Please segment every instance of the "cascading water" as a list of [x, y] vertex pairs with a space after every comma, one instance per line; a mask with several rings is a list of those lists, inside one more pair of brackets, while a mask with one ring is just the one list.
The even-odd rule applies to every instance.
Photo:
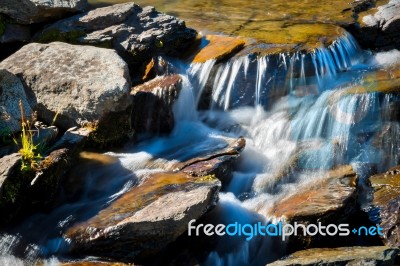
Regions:
[[[372, 166], [381, 171], [400, 163], [400, 124], [393, 118], [392, 105], [400, 100], [398, 96], [376, 92], [352, 93], [351, 88], [362, 85], [361, 74], [372, 73], [387, 62], [382, 56], [373, 56], [359, 49], [355, 41], [348, 33], [328, 47], [318, 49], [311, 53], [282, 54], [258, 57], [253, 55], [243, 56], [218, 65], [215, 61], [187, 66], [180, 64], [183, 86], [178, 100], [173, 107], [176, 125], [172, 133], [167, 137], [151, 139], [134, 146], [127, 146], [123, 152], [109, 152], [102, 160], [109, 162], [103, 166], [86, 164], [87, 169], [79, 169], [80, 182], [84, 184], [77, 197], [48, 214], [38, 214], [0, 236], [0, 265], [18, 265], [23, 258], [26, 265], [41, 257], [49, 258], [44, 265], [55, 265], [58, 261], [50, 256], [62, 256], [67, 244], [62, 238], [62, 232], [72, 223], [83, 220], [137, 184], [138, 177], [164, 170], [159, 166], [185, 160], [205, 151], [219, 148], [226, 137], [245, 136], [247, 144], [234, 171], [232, 179], [222, 190], [220, 202], [214, 211], [219, 214], [210, 222], [219, 223], [241, 222], [246, 223], [260, 222], [265, 223], [274, 218], [266, 215], [273, 203], [296, 192], [298, 186], [310, 183], [322, 177], [323, 172], [345, 164]], [[202, 263], [206, 265], [263, 265], [285, 254], [285, 245], [280, 241], [257, 237], [250, 241], [240, 238], [229, 241], [219, 240], [216, 250], [212, 250]], [[208, 103], [209, 109], [197, 111], [195, 107], [205, 99]], [[35, 235], [32, 231], [41, 232]]]

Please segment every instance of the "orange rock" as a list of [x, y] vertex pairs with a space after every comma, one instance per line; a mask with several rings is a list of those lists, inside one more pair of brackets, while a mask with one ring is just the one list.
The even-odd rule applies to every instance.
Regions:
[[272, 215], [276, 217], [284, 217], [288, 220], [301, 220], [306, 217], [322, 217], [344, 208], [346, 204], [349, 204], [349, 199], [354, 196], [357, 177], [351, 166], [343, 166], [327, 172], [325, 177], [315, 182], [311, 185], [307, 184], [304, 188], [298, 189], [299, 193], [292, 195], [276, 204], [270, 211], [269, 215]]
[[232, 37], [216, 35], [208, 35], [205, 37], [208, 43], [208, 44], [199, 51], [195, 56], [192, 62], [195, 63], [203, 63], [210, 59], [221, 60], [225, 59], [243, 48], [246, 43], [244, 40], [236, 37]]

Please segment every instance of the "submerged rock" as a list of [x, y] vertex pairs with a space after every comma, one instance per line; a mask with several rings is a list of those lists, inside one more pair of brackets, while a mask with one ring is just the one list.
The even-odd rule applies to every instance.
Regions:
[[400, 49], [400, 33], [398, 29], [400, 25], [400, 0], [390, 0], [389, 2], [376, 8], [363, 12], [358, 15], [359, 19], [358, 20], [359, 24], [350, 28], [351, 32], [355, 35], [362, 45], [369, 48], [385, 49], [386, 50], [395, 48]]
[[149, 256], [160, 250], [186, 231], [188, 222], [193, 219], [198, 219], [212, 207], [216, 204], [220, 183], [216, 178], [193, 178], [183, 173], [158, 173], [148, 177], [138, 186], [133, 188], [109, 206], [101, 211], [94, 217], [83, 223], [78, 224], [67, 230], [66, 237], [70, 239], [72, 252], [82, 254], [116, 258], [127, 261], [136, 260]]
[[130, 63], [135, 64], [142, 64], [156, 54], [164, 53], [169, 54], [179, 54], [189, 44], [196, 38], [196, 31], [186, 28], [184, 21], [174, 17], [158, 12], [152, 7], [146, 7], [142, 8], [134, 3], [126, 3], [95, 9], [80, 15], [77, 15], [57, 22], [46, 28], [34, 38], [35, 41], [44, 42], [61, 41], [78, 44], [88, 44], [103, 47], [115, 48], [121, 56]]
[[369, 179], [371, 187], [373, 188], [373, 198], [370, 212], [369, 210], [370, 219], [374, 222], [380, 225], [383, 229], [383, 240], [386, 245], [397, 247], [400, 247], [400, 166], [391, 169], [385, 173], [373, 176]]
[[5, 14], [18, 22], [22, 24], [29, 24], [43, 22], [47, 22], [53, 20], [59, 19], [66, 16], [79, 12], [83, 11], [88, 5], [87, 0], [64, 0], [54, 1], [32, 0], [21, 0], [17, 1], [13, 0], [3, 0], [0, 7], [0, 13]]
[[26, 119], [31, 120], [33, 112], [28, 102], [27, 96], [25, 92], [24, 87], [19, 78], [7, 70], [4, 69], [0, 69], [0, 133], [0, 137], [16, 132], [21, 131], [21, 114], [19, 104], [21, 100], [24, 115]]
[[304, 250], [296, 252], [281, 260], [268, 264], [268, 266], [283, 266], [296, 265], [300, 266], [323, 265], [394, 265], [397, 256], [400, 251], [396, 248], [391, 248], [384, 246], [376, 246], [374, 247], [351, 247], [329, 248], [319, 248]]
[[133, 97], [132, 125], [136, 133], [141, 134], [159, 134], [171, 132], [174, 126], [173, 105], [177, 99], [182, 88], [182, 78], [178, 75], [167, 75], [158, 77], [150, 81], [132, 88], [131, 93]]
[[89, 126], [97, 130], [96, 137], [98, 142], [104, 142], [118, 139], [130, 133], [130, 116], [131, 100], [129, 96], [130, 82], [128, 67], [126, 63], [119, 57], [115, 51], [88, 46], [79, 46], [56, 42], [49, 44], [40, 44], [34, 43], [27, 45], [11, 56], [0, 63], [0, 68], [4, 68], [20, 77], [24, 84], [30, 106], [37, 111], [38, 119], [52, 125], [55, 116], [54, 124], [64, 130], [74, 126]]

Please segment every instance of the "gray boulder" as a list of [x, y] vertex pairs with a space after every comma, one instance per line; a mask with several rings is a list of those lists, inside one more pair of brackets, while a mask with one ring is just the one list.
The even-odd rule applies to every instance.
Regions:
[[27, 100], [27, 96], [24, 89], [23, 85], [19, 79], [15, 75], [4, 69], [0, 69], [0, 133], [0, 137], [6, 134], [17, 132], [21, 130], [21, 114], [19, 106], [19, 102], [21, 101], [23, 106], [24, 115], [26, 119], [31, 120], [32, 110]]
[[27, 45], [11, 56], [0, 63], [0, 68], [4, 68], [20, 77], [24, 83], [30, 105], [37, 112], [39, 120], [51, 125], [55, 116], [58, 115], [54, 124], [62, 129], [67, 129], [74, 126], [88, 126], [95, 129], [103, 130], [104, 134], [96, 135], [99, 141], [117, 139], [130, 130], [130, 115], [131, 99], [129, 95], [131, 86], [127, 64], [113, 50], [94, 47], [73, 45], [58, 42], [49, 44], [40, 44], [34, 43]]
[[0, 7], [0, 13], [4, 14], [15, 20], [19, 23], [24, 24], [29, 24], [42, 22], [46, 22], [64, 17], [67, 15], [81, 11], [83, 11], [87, 6], [87, 0], [17, 0], [2, 0]]
[[142, 8], [134, 3], [126, 3], [100, 8], [59, 21], [49, 26], [35, 36], [34, 41], [43, 42], [61, 41], [78, 44], [87, 44], [104, 47], [113, 48], [117, 50], [121, 56], [130, 63], [143, 63], [144, 60], [150, 59], [153, 55], [161, 53], [174, 54], [180, 53], [196, 36], [196, 31], [185, 27], [184, 21], [174, 17], [158, 12], [152, 7], [146, 7]]

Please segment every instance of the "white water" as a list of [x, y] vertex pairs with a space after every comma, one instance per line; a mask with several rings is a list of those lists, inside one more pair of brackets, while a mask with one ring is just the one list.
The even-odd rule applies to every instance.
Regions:
[[[0, 242], [1, 262], [18, 265], [21, 261], [18, 257], [22, 257], [27, 264], [42, 256], [47, 257], [64, 253], [66, 244], [60, 237], [60, 232], [76, 221], [83, 220], [114, 200], [151, 173], [161, 171], [177, 162], [189, 159], [205, 152], [210, 152], [226, 145], [226, 138], [245, 136], [247, 143], [239, 161], [235, 166], [232, 179], [223, 190], [218, 208], [220, 214], [215, 217], [213, 222], [217, 223], [266, 221], [273, 218], [265, 215], [273, 203], [298, 191], [299, 186], [306, 185], [322, 177], [324, 171], [346, 164], [373, 166], [382, 171], [400, 163], [400, 127], [398, 122], [392, 118], [391, 106], [399, 102], [398, 96], [375, 93], [349, 94], [345, 90], [361, 83], [360, 74], [385, 66], [393, 65], [393, 57], [387, 54], [370, 55], [359, 49], [350, 35], [345, 35], [330, 47], [317, 50], [311, 54], [280, 55], [275, 57], [253, 58], [249, 56], [233, 59], [217, 66], [214, 61], [182, 67], [183, 88], [174, 108], [176, 126], [172, 133], [166, 137], [152, 139], [134, 146], [128, 146], [121, 152], [108, 154], [119, 159], [117, 163], [107, 168], [95, 167], [78, 171], [84, 181], [84, 189], [76, 201], [62, 206], [47, 215], [36, 215], [14, 231], [21, 232], [28, 244], [22, 245], [25, 249], [36, 251], [28, 254], [14, 251], [19, 238], [16, 233], [4, 236]], [[212, 251], [203, 263], [207, 265], [262, 265], [283, 255], [285, 245], [266, 238], [258, 238], [248, 242], [242, 239], [231, 241], [220, 240], [218, 248]], [[196, 107], [207, 90], [211, 92], [209, 110], [197, 111]], [[42, 232], [37, 236], [32, 236], [32, 230]], [[56, 259], [48, 259], [48, 263], [56, 263]]]

